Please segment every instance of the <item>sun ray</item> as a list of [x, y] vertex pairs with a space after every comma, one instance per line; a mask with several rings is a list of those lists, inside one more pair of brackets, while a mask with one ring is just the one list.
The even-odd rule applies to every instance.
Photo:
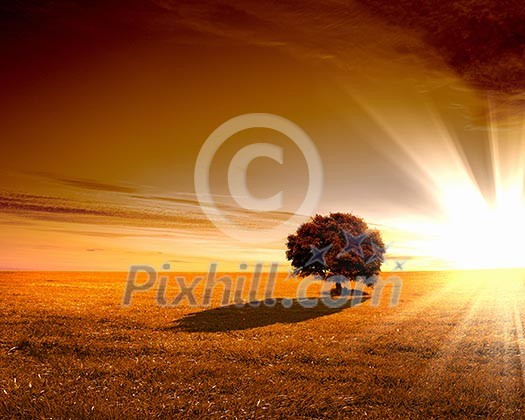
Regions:
[[419, 254], [432, 256], [443, 261], [451, 268], [462, 269], [523, 267], [525, 263], [520, 252], [520, 238], [525, 237], [525, 202], [524, 189], [525, 167], [525, 125], [502, 127], [503, 123], [495, 119], [489, 103], [488, 134], [495, 190], [495, 200], [488, 199], [480, 187], [459, 141], [447, 127], [439, 111], [421, 99], [416, 110], [412, 104], [409, 112], [403, 112], [404, 106], [402, 100], [392, 116], [392, 110], [375, 104], [372, 95], [365, 96], [354, 90], [351, 95], [389, 138], [390, 144], [382, 140], [382, 146], [403, 154], [403, 168], [440, 206], [438, 217], [418, 220], [413, 217], [405, 220], [401, 217], [387, 221], [394, 230], [417, 233], [424, 236], [424, 240], [416, 240], [411, 246], [417, 246]]

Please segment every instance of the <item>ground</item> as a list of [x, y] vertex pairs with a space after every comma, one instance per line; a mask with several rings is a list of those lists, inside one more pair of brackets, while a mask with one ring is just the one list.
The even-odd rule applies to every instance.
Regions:
[[[182, 417], [233, 418], [291, 417], [300, 418], [400, 418], [459, 417], [521, 418], [525, 417], [523, 315], [525, 275], [522, 271], [487, 271], [483, 272], [396, 273], [403, 281], [400, 304], [388, 307], [390, 289], [386, 288], [378, 306], [371, 305], [371, 298], [334, 310], [321, 305], [307, 310], [296, 302], [287, 310], [279, 299], [275, 307], [218, 307], [221, 293], [214, 295], [211, 307], [194, 309], [186, 304], [173, 308], [157, 307], [154, 291], [135, 295], [130, 308], [121, 307], [126, 273], [0, 273], [0, 418], [83, 418]], [[285, 275], [278, 277], [275, 297], [292, 297], [300, 280], [285, 280]], [[168, 296], [178, 292], [168, 288]]]

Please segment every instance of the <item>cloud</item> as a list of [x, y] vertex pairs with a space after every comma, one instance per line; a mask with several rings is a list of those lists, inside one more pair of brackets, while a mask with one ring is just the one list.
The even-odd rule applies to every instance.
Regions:
[[153, 195], [132, 195], [133, 198], [136, 198], [141, 200], [162, 201], [177, 204], [187, 205], [194, 206], [198, 206], [199, 204], [198, 200], [194, 199], [182, 198]]
[[121, 185], [110, 184], [82, 179], [67, 179], [63, 178], [58, 180], [66, 185], [68, 185], [83, 189], [88, 189], [90, 190], [123, 193], [129, 193], [136, 192], [136, 188], [123, 186]]
[[[78, 198], [67, 198], [44, 195], [6, 192], [0, 191], [0, 211], [32, 220], [87, 224], [103, 226], [121, 226], [143, 228], [156, 228], [167, 229], [177, 235], [191, 231], [193, 235], [206, 235], [215, 230], [214, 226], [204, 213], [198, 200], [190, 198], [183, 192], [180, 197], [175, 194], [173, 196], [129, 194], [119, 190], [118, 196], [111, 195], [91, 197], [89, 191], [114, 191], [113, 185], [104, 184], [103, 189], [99, 188], [99, 184], [85, 179], [81, 184], [83, 189], [87, 189], [89, 193]], [[217, 208], [212, 211], [222, 211], [233, 224], [238, 223], [248, 228], [264, 228], [288, 219], [291, 214], [286, 212], [253, 212], [233, 206], [217, 203]], [[119, 234], [105, 232], [85, 233], [85, 235], [117, 237]], [[143, 236], [151, 236], [150, 231]]]
[[524, 63], [525, 35], [525, 6], [522, 1], [472, 0], [447, 1], [381, 0], [361, 0], [361, 3], [376, 15], [384, 19], [390, 24], [403, 28], [408, 31], [417, 31], [421, 33], [425, 41], [440, 54], [451, 67], [468, 82], [482, 89], [502, 93], [513, 93], [517, 90], [523, 91], [525, 87], [525, 67]]
[[[414, 85], [421, 84], [421, 89], [457, 83], [454, 75], [467, 86], [488, 96], [492, 107], [492, 118], [499, 119], [521, 113], [525, 99], [525, 4], [519, 0], [504, 1], [490, 0], [472, 1], [399, 0], [307, 1], [294, 3], [273, 1], [269, 2], [216, 0], [211, 2], [176, 0], [151, 0], [171, 13], [172, 25], [191, 29], [230, 42], [274, 48], [298, 58], [335, 66], [346, 73], [367, 71], [366, 63], [374, 63], [374, 67], [387, 70], [406, 63], [408, 67], [400, 77], [415, 78]], [[487, 110], [483, 109], [479, 111], [485, 119]], [[414, 72], [410, 73], [409, 67], [414, 66]], [[424, 68], [424, 74], [416, 73]]]
[[62, 199], [26, 194], [16, 194], [8, 193], [6, 194], [0, 194], [0, 209], [4, 212], [19, 214], [36, 213], [45, 213], [61, 215], [82, 215], [105, 216], [111, 216], [110, 212], [89, 208], [77, 207], [70, 205], [65, 205]]
[[[410, 56], [434, 62], [433, 54], [439, 56], [464, 80], [481, 89], [502, 94], [514, 94], [525, 89], [525, 70], [523, 53], [525, 46], [525, 5], [519, 0], [500, 1], [494, 0], [468, 0], [446, 1], [424, 0], [344, 0], [288, 2], [276, 1], [263, 2], [252, 0], [237, 2], [229, 0], [152, 0], [148, 1], [132, 0], [124, 3], [110, 2], [93, 5], [88, 2], [59, 0], [43, 4], [41, 1], [32, 0], [23, 2], [4, 2], [0, 7], [0, 15], [5, 16], [3, 29], [6, 34], [15, 27], [17, 34], [30, 34], [33, 43], [35, 28], [48, 28], [50, 34], [61, 32], [53, 27], [88, 33], [120, 32], [123, 28], [130, 33], [149, 33], [188, 40], [194, 32], [212, 36], [204, 39], [212, 44], [220, 38], [227, 39], [230, 44], [235, 42], [274, 47], [319, 59], [329, 57], [347, 69], [355, 64], [355, 53], [362, 51], [372, 56], [384, 54], [386, 50], [394, 48], [398, 56]], [[404, 35], [421, 39], [421, 43], [411, 42]]]
[[186, 210], [185, 212], [151, 207], [127, 207], [111, 202], [98, 200], [83, 200], [69, 199], [32, 194], [25, 194], [0, 192], [0, 210], [4, 213], [8, 213], [36, 220], [42, 220], [105, 225], [118, 225], [152, 227], [160, 227], [175, 226], [185, 228], [210, 227], [210, 223], [197, 211], [191, 212]]
[[113, 183], [103, 182], [95, 180], [82, 178], [66, 177], [59, 176], [55, 174], [47, 172], [32, 172], [29, 174], [38, 176], [61, 184], [79, 189], [97, 191], [121, 193], [134, 193], [138, 191], [137, 187], [126, 185]]

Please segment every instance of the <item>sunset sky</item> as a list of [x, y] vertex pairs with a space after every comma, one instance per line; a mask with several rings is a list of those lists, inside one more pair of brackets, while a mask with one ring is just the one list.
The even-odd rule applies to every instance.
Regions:
[[[523, 122], [525, 29], [518, 24], [525, 13], [520, 2], [472, 1], [447, 2], [398, 0], [390, 1], [196, 1], [142, 0], [97, 2], [60, 0], [47, 2], [31, 1], [0, 4], [0, 92], [0, 139], [0, 270], [127, 270], [132, 263], [159, 267], [168, 261], [176, 271], [203, 271], [214, 261], [223, 270], [237, 270], [240, 263], [279, 262], [286, 271], [285, 236], [270, 243], [251, 244], [227, 236], [206, 218], [195, 195], [194, 170], [199, 151], [210, 134], [225, 121], [246, 113], [270, 113], [285, 117], [303, 129], [315, 143], [323, 164], [323, 191], [316, 212], [342, 211], [357, 214], [382, 231], [389, 248], [384, 270], [394, 269], [396, 261], [406, 261], [405, 270], [465, 268], [525, 267], [521, 242], [525, 234], [525, 132]], [[230, 137], [219, 150], [210, 169], [210, 183], [214, 199], [232, 222], [250, 230], [273, 226], [297, 211], [309, 185], [305, 158], [291, 140], [273, 130], [253, 128]], [[284, 149], [283, 165], [266, 158], [256, 159], [248, 170], [248, 186], [254, 196], [267, 197], [283, 190], [284, 206], [277, 212], [255, 212], [240, 208], [231, 197], [227, 181], [229, 163], [240, 148], [255, 142], [274, 143]]]

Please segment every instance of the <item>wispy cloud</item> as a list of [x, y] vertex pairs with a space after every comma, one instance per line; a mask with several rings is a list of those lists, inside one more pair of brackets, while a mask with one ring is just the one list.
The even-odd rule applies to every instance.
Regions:
[[[268, 212], [254, 212], [226, 203], [231, 197], [220, 195], [213, 196], [215, 203], [200, 203], [195, 194], [186, 192], [165, 194], [151, 193], [152, 188], [124, 183], [102, 182], [97, 180], [71, 177], [45, 172], [34, 172], [29, 174], [44, 181], [57, 184], [61, 196], [0, 191], [0, 212], [18, 216], [18, 221], [6, 220], [0, 223], [27, 223], [22, 220], [42, 220], [71, 223], [79, 223], [106, 226], [118, 226], [171, 229], [175, 232], [193, 230], [192, 235], [203, 235], [207, 232], [216, 230], [205, 214], [201, 206], [207, 206], [207, 211], [222, 212], [235, 223], [243, 224], [248, 228], [264, 228], [289, 218], [292, 213], [282, 211]], [[70, 187], [68, 194], [64, 192], [63, 186]], [[105, 232], [101, 235], [119, 235]]]
[[130, 194], [138, 191], [137, 187], [135, 186], [113, 183], [104, 182], [90, 179], [67, 177], [61, 176], [48, 172], [32, 172], [31, 174], [42, 178], [56, 182], [63, 185], [85, 190], [109, 192]]
[[76, 206], [66, 200], [54, 197], [50, 197], [26, 194], [0, 193], [0, 211], [7, 213], [12, 213], [20, 215], [38, 214], [38, 213], [62, 215], [81, 215], [104, 216], [111, 216], [111, 212], [89, 208]]

